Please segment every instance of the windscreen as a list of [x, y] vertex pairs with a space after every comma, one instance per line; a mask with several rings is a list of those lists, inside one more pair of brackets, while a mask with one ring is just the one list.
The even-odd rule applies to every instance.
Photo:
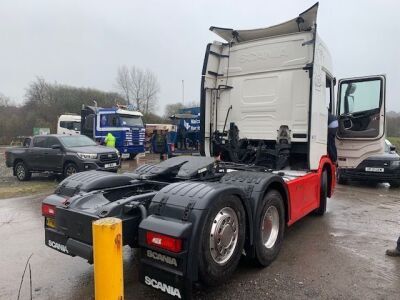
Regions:
[[79, 135], [77, 136], [67, 136], [59, 137], [60, 140], [65, 147], [76, 147], [93, 146], [97, 145], [94, 141], [87, 137], [85, 136]]
[[80, 131], [81, 129], [81, 122], [79, 121], [60, 121], [60, 127], [62, 127], [71, 130]]
[[143, 122], [141, 117], [140, 116], [124, 115], [119, 115], [120, 117], [121, 122], [121, 126], [143, 126]]

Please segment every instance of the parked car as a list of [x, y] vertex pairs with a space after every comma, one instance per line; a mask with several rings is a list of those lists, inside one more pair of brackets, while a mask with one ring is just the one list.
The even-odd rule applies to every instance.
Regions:
[[25, 147], [15, 148], [8, 149], [5, 153], [7, 167], [12, 167], [14, 176], [21, 181], [30, 180], [32, 173], [49, 172], [62, 175], [66, 177], [81, 171], [94, 170], [117, 171], [120, 165], [120, 156], [118, 151], [112, 148], [98, 145], [88, 137], [80, 135], [73, 136], [61, 135], [41, 135], [33, 137]]
[[389, 182], [392, 187], [400, 187], [400, 156], [396, 151], [396, 147], [387, 140], [385, 140], [385, 153], [381, 155], [369, 157], [360, 163], [357, 168], [352, 169], [340, 168], [337, 171], [337, 182], [340, 184], [346, 184], [348, 180], [354, 180], [376, 182]]

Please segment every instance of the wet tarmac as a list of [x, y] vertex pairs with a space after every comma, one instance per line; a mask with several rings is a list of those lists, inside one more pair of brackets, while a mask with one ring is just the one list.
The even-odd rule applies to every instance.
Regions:
[[[391, 189], [383, 185], [373, 187], [369, 186], [352, 185], [338, 187], [334, 196], [328, 203], [328, 213], [323, 217], [309, 216], [290, 227], [287, 231], [281, 252], [276, 261], [266, 268], [262, 269], [254, 267], [243, 261], [234, 275], [225, 285], [213, 289], [195, 290], [194, 299], [372, 299], [400, 299], [400, 258], [391, 258], [384, 255], [386, 248], [395, 246], [395, 241], [400, 233], [400, 189]], [[69, 257], [50, 249], [44, 245], [43, 221], [40, 210], [43, 195], [0, 200], [0, 299], [17, 299], [21, 279], [25, 266], [30, 255], [31, 281], [28, 267], [25, 275], [20, 294], [20, 299], [30, 299], [30, 282], [33, 299], [93, 299], [93, 267], [82, 259]], [[162, 294], [140, 284], [137, 280], [137, 269], [133, 252], [126, 247], [124, 253], [125, 299], [154, 299], [165, 298]]]

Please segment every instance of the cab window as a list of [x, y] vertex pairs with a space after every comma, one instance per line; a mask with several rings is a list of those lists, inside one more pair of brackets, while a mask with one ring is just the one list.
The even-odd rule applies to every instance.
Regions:
[[119, 118], [117, 114], [102, 114], [100, 118], [100, 123], [101, 127], [115, 127], [119, 126]]
[[43, 136], [38, 136], [33, 139], [33, 147], [44, 148], [46, 148], [47, 145], [46, 140], [47, 138]]
[[374, 81], [352, 82], [345, 83], [344, 81], [341, 85], [340, 102], [340, 115], [345, 114], [354, 113], [372, 110], [380, 108], [381, 96], [381, 80], [372, 80]]
[[381, 106], [383, 102], [383, 79], [380, 77], [369, 77], [371, 78], [344, 80], [339, 83], [339, 103], [338, 107], [339, 127], [337, 133], [338, 138], [376, 138], [383, 132], [380, 114], [381, 114]]
[[52, 136], [48, 137], [47, 136], [46, 147], [48, 148], [52, 148], [52, 146], [57, 145], [61, 144], [60, 143], [56, 137], [50, 137]]

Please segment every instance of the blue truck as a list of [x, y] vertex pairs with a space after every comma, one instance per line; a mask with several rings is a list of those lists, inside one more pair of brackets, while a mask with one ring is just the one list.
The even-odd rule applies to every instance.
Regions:
[[85, 135], [100, 143], [104, 142], [105, 137], [108, 133], [112, 133], [116, 139], [116, 148], [120, 153], [122, 158], [134, 158], [139, 153], [144, 153], [145, 128], [142, 119], [142, 113], [135, 111], [124, 109], [120, 107], [105, 108], [94, 106], [83, 106], [81, 113], [81, 134]]

